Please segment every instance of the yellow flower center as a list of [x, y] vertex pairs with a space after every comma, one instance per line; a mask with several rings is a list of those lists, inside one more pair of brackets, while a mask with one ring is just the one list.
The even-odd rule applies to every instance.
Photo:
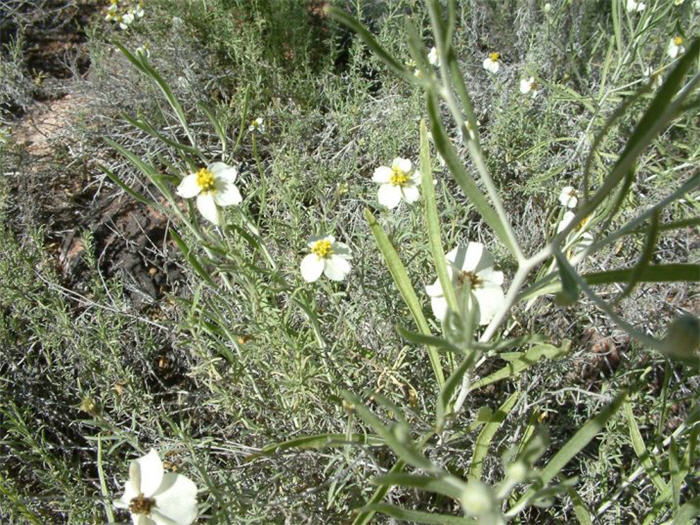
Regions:
[[311, 249], [311, 252], [316, 255], [320, 258], [327, 258], [331, 256], [333, 252], [332, 248], [331, 241], [324, 239], [315, 242]]
[[214, 190], [215, 185], [215, 178], [213, 173], [209, 170], [205, 168], [201, 168], [196, 174], [196, 182], [202, 192], [206, 192]]
[[457, 279], [459, 286], [464, 285], [468, 280], [470, 283], [470, 289], [474, 289], [479, 287], [483, 284], [483, 280], [474, 272], [461, 270], [458, 274]]
[[500, 53], [498, 52], [493, 52], [489, 54], [489, 58], [492, 62], [496, 62], [500, 60]]
[[678, 46], [682, 45], [684, 40], [683, 39], [681, 36], [677, 36], [675, 37], [674, 37], [673, 41], [676, 46]]
[[407, 175], [398, 167], [392, 167], [392, 173], [390, 179], [390, 183], [395, 186], [403, 186], [407, 183], [408, 179]]
[[141, 493], [136, 497], [131, 500], [129, 504], [129, 509], [132, 514], [149, 514], [151, 510], [155, 505], [155, 500], [151, 498], [147, 498]]

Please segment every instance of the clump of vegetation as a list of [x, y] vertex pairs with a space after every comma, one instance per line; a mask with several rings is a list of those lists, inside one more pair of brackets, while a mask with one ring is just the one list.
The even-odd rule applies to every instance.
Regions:
[[[0, 371], [0, 517], [9, 522], [127, 522], [130, 515], [187, 523], [316, 522], [519, 523], [568, 522], [690, 523], [697, 512], [698, 487], [694, 475], [698, 433], [697, 383], [699, 323], [693, 312], [697, 221], [697, 123], [692, 110], [697, 92], [697, 11], [692, 2], [513, 2], [510, 10], [488, 1], [301, 2], [288, 0], [121, 1], [86, 3], [94, 13], [85, 30], [89, 69], [55, 85], [81, 101], [60, 133], [46, 138], [53, 152], [40, 158], [23, 136], [19, 113], [6, 112], [10, 133], [0, 148], [0, 161], [10, 175], [0, 183]], [[20, 73], [29, 44], [17, 37], [6, 50]], [[33, 91], [1, 100], [31, 114]], [[29, 7], [7, 12], [19, 26]]]

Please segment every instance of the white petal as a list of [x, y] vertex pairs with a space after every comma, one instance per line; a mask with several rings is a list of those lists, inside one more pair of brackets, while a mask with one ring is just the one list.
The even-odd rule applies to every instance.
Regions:
[[[119, 500], [114, 500], [113, 503], [116, 508], [127, 509], [132, 499], [138, 496], [140, 492], [140, 472], [138, 468], [138, 464], [135, 464], [132, 468], [130, 465], [130, 478], [124, 483], [124, 493]], [[132, 462], [133, 465], [136, 462]], [[132, 469], [134, 475], [132, 475]]]
[[564, 230], [569, 224], [573, 219], [575, 216], [574, 212], [568, 211], [564, 213], [564, 214], [561, 221], [559, 223], [557, 229], [557, 233], [558, 233]]
[[220, 206], [239, 205], [242, 201], [242, 197], [236, 185], [231, 181], [220, 179], [216, 179], [216, 191], [214, 194], [215, 203]]
[[443, 297], [443, 291], [439, 279], [431, 285], [426, 285], [425, 288], [427, 294], [431, 297]]
[[402, 193], [400, 187], [389, 184], [383, 184], [378, 191], [378, 200], [380, 204], [390, 209], [395, 208], [399, 203], [401, 199]]
[[332, 252], [337, 255], [346, 259], [351, 259], [352, 257], [350, 248], [344, 243], [339, 242], [332, 243]]
[[176, 191], [179, 196], [185, 198], [192, 198], [200, 193], [200, 188], [197, 182], [197, 177], [195, 173], [185, 176], [178, 186]]
[[400, 169], [403, 173], [408, 174], [412, 168], [412, 162], [408, 159], [398, 157], [392, 162], [392, 166]]
[[164, 473], [162, 463], [155, 449], [151, 449], [148, 454], [131, 462], [130, 469], [130, 479], [139, 493], [143, 493], [145, 497], [150, 498], [157, 490], [162, 482]]
[[217, 179], [221, 178], [227, 181], [234, 182], [238, 174], [237, 169], [226, 164], [222, 162], [217, 162], [210, 164], [207, 168], [214, 176]]
[[373, 174], [373, 179], [372, 177], [373, 182], [383, 184], [389, 182], [392, 174], [391, 168], [385, 166], [381, 166], [376, 168]]
[[219, 225], [221, 221], [219, 210], [212, 194], [210, 193], [202, 193], [197, 196], [196, 204], [199, 211], [204, 217], [215, 225]]
[[174, 520], [163, 514], [162, 514], [160, 510], [156, 508], [152, 509], [148, 523], [144, 523], [143, 525], [180, 525], [185, 524], [190, 525], [188, 524], [192, 522], [187, 522], [176, 520]]
[[420, 199], [420, 193], [417, 187], [412, 185], [410, 186], [407, 185], [401, 188], [403, 197], [407, 203], [412, 203]]
[[[158, 513], [178, 524], [190, 524], [197, 517], [197, 488], [194, 482], [182, 475], [173, 473], [165, 473], [161, 487], [154, 496]], [[156, 512], [153, 512], [153, 519], [160, 525]]]
[[154, 521], [144, 514], [132, 514], [131, 516], [133, 525], [157, 525], [155, 521]]
[[428, 55], [428, 60], [431, 65], [435, 66], [439, 66], [440, 64], [440, 60], [436, 47], [432, 47], [429, 52]]
[[491, 61], [491, 57], [487, 58], [483, 61], [483, 67], [487, 70], [492, 73], [497, 73], [500, 67], [500, 62], [496, 60], [496, 61], [492, 60]]
[[446, 317], [448, 309], [447, 300], [443, 297], [431, 297], [431, 305], [433, 313], [436, 319], [440, 321], [444, 321]]
[[[420, 172], [417, 170], [415, 171], [414, 171], [410, 177], [410, 181], [415, 185], [420, 185], [422, 180], [422, 176]], [[435, 179], [433, 182], [436, 183]]]
[[531, 83], [526, 79], [521, 79], [519, 85], [519, 89], [522, 94], [527, 94], [531, 89]]
[[347, 276], [351, 269], [351, 263], [345, 258], [334, 254], [330, 258], [326, 260], [325, 265], [324, 274], [330, 279], [336, 281], [342, 281]]
[[559, 202], [564, 206], [571, 208], [575, 208], [577, 204], [577, 200], [576, 191], [572, 186], [565, 186], [561, 191], [559, 197]]
[[474, 289], [472, 293], [475, 297], [479, 306], [479, 313], [478, 322], [481, 326], [489, 323], [503, 304], [505, 299], [504, 292], [500, 286], [485, 286], [483, 287]]
[[504, 281], [504, 276], [503, 272], [499, 271], [495, 271], [492, 267], [488, 267], [479, 272], [478, 273], [478, 277], [481, 278], [485, 286], [490, 285], [494, 285], [501, 286]]
[[307, 282], [313, 282], [317, 280], [323, 272], [325, 264], [323, 260], [314, 254], [307, 254], [302, 261], [300, 268], [303, 279]]
[[477, 242], [470, 242], [466, 245], [460, 245], [447, 254], [448, 261], [452, 262], [455, 267], [461, 270], [468, 271], [472, 271], [478, 273], [487, 268], [493, 266], [494, 262], [492, 257], [482, 244]]

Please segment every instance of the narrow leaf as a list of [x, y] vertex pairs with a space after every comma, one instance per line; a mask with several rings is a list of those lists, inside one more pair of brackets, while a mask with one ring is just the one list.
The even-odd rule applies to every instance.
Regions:
[[593, 525], [591, 517], [591, 512], [587, 507], [585, 503], [579, 495], [573, 488], [569, 488], [568, 493], [572, 501], [573, 505], [573, 509], [577, 519], [580, 525]]
[[[429, 326], [423, 314], [422, 308], [405, 269], [394, 247], [381, 226], [369, 210], [365, 208], [364, 215], [374, 236], [381, 253], [394, 281], [420, 332], [426, 335], [431, 335]], [[444, 376], [439, 356], [435, 348], [427, 347], [428, 354], [439, 388], [444, 385]]]
[[120, 179], [119, 177], [106, 167], [98, 163], [98, 167], [104, 172], [106, 176], [121, 188], [129, 195], [138, 201], [150, 207], [161, 209], [159, 205], [146, 197], [142, 194], [134, 190]]
[[393, 505], [384, 503], [380, 503], [366, 506], [359, 510], [366, 511], [379, 512], [406, 522], [411, 523], [438, 525], [473, 525], [478, 522], [470, 518], [458, 517], [440, 514], [409, 510]]
[[385, 445], [384, 441], [375, 436], [362, 434], [342, 434], [326, 433], [300, 437], [292, 439], [279, 443], [267, 445], [262, 448], [260, 452], [253, 454], [246, 459], [249, 461], [264, 456], [269, 456], [293, 449], [298, 449], [305, 450], [312, 449], [317, 450], [345, 446], [349, 444], [359, 445], [376, 446]]
[[430, 90], [426, 95], [432, 135], [437, 149], [445, 161], [455, 179], [470, 202], [482, 216], [484, 220], [513, 255], [517, 257], [518, 251], [512, 243], [496, 211], [492, 208], [484, 194], [480, 191], [473, 177], [468, 173], [457, 152], [447, 136], [442, 124], [436, 95]]
[[464, 354], [465, 350], [458, 348], [445, 339], [437, 336], [427, 335], [411, 331], [399, 325], [396, 328], [397, 332], [407, 341], [414, 344], [434, 347], [439, 350], [444, 350], [455, 353]]
[[392, 473], [373, 479], [373, 483], [380, 485], [391, 485], [408, 487], [417, 489], [441, 494], [458, 500], [461, 496], [464, 483], [457, 478], [453, 478], [449, 481], [443, 478], [428, 476], [421, 476], [404, 473]]
[[642, 437], [632, 410], [632, 405], [628, 402], [624, 402], [623, 407], [628, 424], [630, 434], [630, 438], [635, 452], [659, 494], [663, 493], [667, 488], [667, 484], [663, 481], [658, 473], [658, 469], [654, 464], [650, 456]]
[[378, 417], [374, 414], [363, 404], [359, 398], [348, 392], [342, 393], [347, 401], [352, 404], [354, 412], [381, 437], [390, 448], [405, 462], [427, 471], [433, 471], [435, 468], [431, 461], [422, 454], [413, 444], [407, 429], [406, 435], [400, 438], [380, 421]]
[[[571, 459], [575, 456], [602, 430], [609, 420], [617, 411], [626, 399], [627, 393], [623, 392], [617, 396], [613, 402], [602, 410], [599, 414], [585, 423], [564, 445], [547, 464], [540, 472], [538, 477], [544, 485], [548, 484], [568, 463]], [[526, 505], [537, 492], [536, 488], [530, 488], [508, 512], [508, 516]]]
[[174, 229], [170, 229], [171, 236], [178, 247], [185, 256], [188, 262], [195, 272], [198, 275], [211, 286], [215, 286], [210, 274], [199, 261], [196, 256]]
[[570, 348], [570, 341], [566, 340], [558, 347], [548, 344], [539, 344], [529, 350], [520, 358], [509, 363], [504, 367], [493, 373], [473, 383], [470, 388], [471, 391], [510, 377], [514, 377], [535, 364], [542, 358], [555, 359], [567, 353]]
[[197, 146], [190, 131], [184, 111], [181, 105], [174, 95], [167, 83], [159, 73], [148, 62], [144, 55], [140, 55], [137, 57], [130, 53], [125, 47], [118, 43], [116, 45], [129, 61], [145, 74], [150, 77], [159, 88], [175, 113], [192, 146]]
[[394, 57], [381, 46], [370, 32], [355, 18], [337, 8], [329, 7], [327, 11], [330, 16], [356, 33], [363, 41], [387, 66], [391, 71], [400, 76], [411, 80], [410, 74], [401, 63], [397, 61]]
[[560, 305], [567, 306], [575, 303], [578, 299], [580, 292], [576, 279], [574, 278], [569, 269], [568, 265], [563, 264], [557, 259], [558, 270], [561, 283], [561, 291], [556, 296], [557, 301]]
[[617, 300], [619, 300], [630, 295], [636, 285], [640, 281], [640, 277], [649, 266], [655, 249], [659, 231], [659, 212], [657, 211], [652, 217], [648, 230], [644, 246], [638, 262], [633, 268], [626, 286], [622, 293], [619, 296]]
[[484, 426], [477, 439], [474, 446], [474, 451], [469, 469], [468, 478], [471, 480], [481, 480], [483, 466], [483, 462], [488, 452], [488, 448], [500, 425], [505, 419], [517, 400], [519, 395], [518, 390], [509, 396], [493, 415], [490, 421]]
[[[358, 514], [354, 520], [352, 525], [367, 525], [372, 519], [376, 511], [376, 507], [384, 504], [379, 504], [384, 498], [392, 486], [387, 484], [386, 485], [382, 485], [377, 488], [365, 506], [358, 510]], [[397, 473], [402, 471], [406, 464], [403, 460], [399, 459], [390, 470], [389, 473]]]
[[442, 244], [435, 192], [433, 181], [428, 139], [425, 121], [421, 119], [420, 126], [420, 167], [422, 178], [422, 189], [424, 205], [424, 213], [427, 229], [429, 244], [433, 260], [441, 287], [449, 308], [456, 313], [459, 309], [455, 292], [448, 270]]
[[437, 400], [436, 409], [436, 432], [441, 431], [444, 426], [446, 417], [450, 414], [450, 402], [454, 393], [461, 383], [465, 374], [469, 372], [479, 354], [478, 352], [473, 351], [464, 358], [462, 362], [449, 377], [445, 384], [441, 390]]

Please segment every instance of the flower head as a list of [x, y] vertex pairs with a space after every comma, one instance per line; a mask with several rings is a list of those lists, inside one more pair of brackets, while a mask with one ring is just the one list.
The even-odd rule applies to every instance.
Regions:
[[483, 68], [492, 73], [497, 73], [500, 67], [500, 63], [501, 61], [500, 57], [500, 53], [496, 52], [492, 52], [483, 62]]
[[144, 44], [140, 46], [135, 50], [135, 54], [138, 55], [136, 56], [141, 55], [146, 58], [150, 58], [150, 47], [148, 43], [144, 43]]
[[440, 58], [437, 49], [433, 46], [430, 50], [428, 54], [428, 60], [430, 64], [436, 67], [440, 67]]
[[685, 52], [684, 40], [682, 36], [676, 34], [669, 42], [667, 50], [667, 54], [670, 58], [674, 59], [680, 54]]
[[351, 269], [351, 265], [349, 261], [351, 258], [351, 253], [349, 248], [345, 243], [336, 242], [333, 236], [320, 237], [313, 238], [307, 243], [311, 253], [305, 256], [301, 263], [300, 269], [303, 279], [308, 282], [315, 282], [323, 273], [330, 279], [336, 281], [343, 281]]
[[131, 9], [130, 11], [128, 11], [122, 16], [120, 22], [119, 20], [119, 25], [122, 30], [126, 30], [130, 24], [134, 21], [135, 15], [134, 17], [134, 13]]
[[655, 90], [659, 88], [663, 84], [664, 78], [660, 72], [654, 73], [651, 67], [648, 66], [644, 68], [643, 73], [646, 80], [652, 89]]
[[373, 176], [373, 181], [381, 185], [378, 191], [378, 200], [380, 204], [390, 209], [396, 208], [402, 199], [409, 203], [417, 201], [420, 197], [418, 186], [420, 182], [420, 174], [416, 172], [412, 172], [412, 164], [410, 160], [402, 158], [395, 158], [392, 163], [391, 167], [382, 166], [375, 169]]
[[156, 451], [152, 449], [147, 455], [131, 462], [129, 470], [129, 478], [124, 485], [124, 493], [119, 500], [114, 501], [114, 505], [118, 508], [126, 509], [130, 511], [134, 525], [190, 525], [197, 517], [196, 485], [188, 478], [179, 474], [164, 472], [163, 465]]
[[575, 208], [578, 202], [578, 193], [574, 187], [570, 186], [565, 186], [561, 191], [559, 196], [559, 200], [560, 204], [568, 208]]
[[532, 98], [536, 97], [538, 93], [537, 89], [538, 85], [532, 76], [527, 79], [525, 78], [521, 78], [519, 85], [519, 89], [522, 94], [532, 93]]
[[208, 166], [186, 176], [182, 180], [177, 189], [178, 195], [184, 198], [197, 197], [196, 204], [201, 214], [208, 220], [216, 225], [222, 224], [219, 207], [239, 204], [242, 200], [241, 194], [234, 183], [238, 174], [237, 169], [222, 162], [214, 162]]
[[646, 4], [642, 2], [636, 2], [636, 0], [627, 0], [626, 4], [626, 8], [628, 12], [640, 12], [646, 9]]
[[265, 125], [264, 121], [262, 117], [256, 117], [251, 123], [248, 128], [248, 131], [256, 131], [260, 133], [264, 133], [265, 131]]
[[[585, 230], [591, 217], [586, 217], [567, 235], [566, 244], [567, 246], [566, 255], [570, 262], [575, 265], [582, 260], [588, 247], [593, 244], [594, 238], [592, 234]], [[563, 216], [557, 227], [557, 233], [563, 231], [571, 222], [575, 216], [574, 212], [566, 211]]]
[[[465, 285], [469, 283], [470, 292], [478, 305], [478, 310], [475, 318], [478, 324], [484, 325], [489, 323], [503, 303], [505, 298], [502, 288], [503, 280], [503, 273], [493, 269], [494, 262], [492, 257], [482, 244], [477, 242], [470, 242], [466, 245], [459, 245], [446, 255], [447, 269], [458, 296], [464, 289]], [[436, 318], [441, 321], [445, 320], [447, 314], [448, 306], [440, 283], [437, 279], [434, 284], [426, 286], [426, 291], [431, 299], [431, 307]]]

